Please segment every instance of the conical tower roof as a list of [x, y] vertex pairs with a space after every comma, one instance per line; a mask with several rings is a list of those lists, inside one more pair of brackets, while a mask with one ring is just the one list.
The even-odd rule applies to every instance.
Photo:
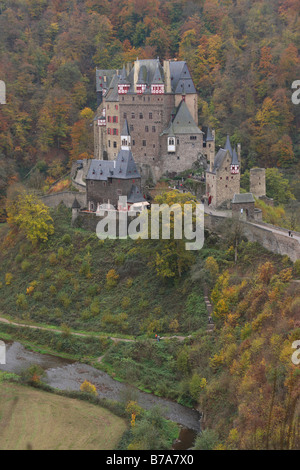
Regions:
[[128, 124], [127, 119], [125, 119], [121, 134], [121, 136], [130, 136], [130, 133]]
[[231, 157], [233, 154], [232, 146], [231, 146], [229, 134], [227, 134], [227, 138], [225, 146], [225, 150], [229, 150]]

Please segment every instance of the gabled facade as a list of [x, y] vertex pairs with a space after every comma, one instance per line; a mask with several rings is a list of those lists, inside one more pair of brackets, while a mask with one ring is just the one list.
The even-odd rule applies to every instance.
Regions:
[[130, 199], [134, 199], [134, 203], [146, 201], [141, 191], [141, 177], [134, 160], [131, 150], [131, 138], [127, 121], [125, 121], [121, 133], [120, 139], [121, 143], [116, 160], [102, 160], [94, 159], [90, 161], [89, 169], [86, 178], [87, 202], [89, 211], [96, 211], [99, 205], [107, 204], [111, 204], [117, 209], [120, 196], [125, 196]]

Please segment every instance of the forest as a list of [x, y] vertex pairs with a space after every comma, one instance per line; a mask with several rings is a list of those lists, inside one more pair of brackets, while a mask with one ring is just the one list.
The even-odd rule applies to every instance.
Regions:
[[300, 107], [292, 103], [292, 83], [300, 77], [299, 38], [300, 33], [299, 22], [300, 0], [197, 0], [193, 1], [183, 0], [51, 0], [0, 0], [0, 79], [5, 81], [7, 86], [7, 106], [0, 106], [0, 198], [3, 207], [7, 189], [10, 184], [27, 177], [31, 186], [39, 188], [41, 176], [48, 186], [66, 173], [73, 158], [93, 156], [92, 118], [96, 109], [95, 68], [121, 68], [124, 62], [147, 58], [187, 60], [199, 95], [199, 121], [201, 125], [210, 125], [216, 129], [217, 145], [223, 145], [226, 134], [231, 133], [233, 143], [242, 142], [243, 171], [253, 166], [277, 167], [292, 175], [299, 171], [300, 144], [298, 135]]

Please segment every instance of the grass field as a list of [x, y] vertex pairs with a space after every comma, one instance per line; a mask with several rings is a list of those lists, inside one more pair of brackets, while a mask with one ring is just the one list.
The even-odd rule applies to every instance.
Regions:
[[42, 450], [113, 450], [119, 440], [126, 429], [125, 421], [102, 408], [79, 400], [62, 397], [20, 385], [9, 383], [0, 383], [0, 450], [21, 450], [25, 449]]

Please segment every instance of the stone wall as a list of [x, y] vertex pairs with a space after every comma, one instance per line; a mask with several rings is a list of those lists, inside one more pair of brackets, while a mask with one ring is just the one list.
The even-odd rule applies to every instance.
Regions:
[[47, 206], [53, 208], [57, 207], [60, 203], [63, 203], [67, 208], [71, 208], [73, 204], [75, 198], [75, 196], [82, 208], [86, 207], [87, 203], [86, 198], [86, 193], [80, 192], [82, 193], [76, 192], [66, 191], [64, 192], [54, 193], [40, 198], [43, 203]]
[[[280, 233], [272, 232], [270, 228], [277, 229], [277, 228], [264, 223], [257, 225], [255, 225], [250, 222], [243, 222], [244, 229], [244, 233], [248, 240], [252, 242], [257, 242], [259, 243], [268, 250], [274, 253], [282, 255], [286, 255], [294, 262], [298, 259], [300, 259], [300, 242], [295, 238], [291, 238], [286, 235]], [[205, 228], [216, 232], [217, 233], [222, 233], [224, 226], [224, 222], [225, 218], [223, 217], [211, 215], [205, 215]], [[279, 229], [284, 232], [285, 232], [285, 229]], [[299, 236], [300, 234], [295, 234]]]

